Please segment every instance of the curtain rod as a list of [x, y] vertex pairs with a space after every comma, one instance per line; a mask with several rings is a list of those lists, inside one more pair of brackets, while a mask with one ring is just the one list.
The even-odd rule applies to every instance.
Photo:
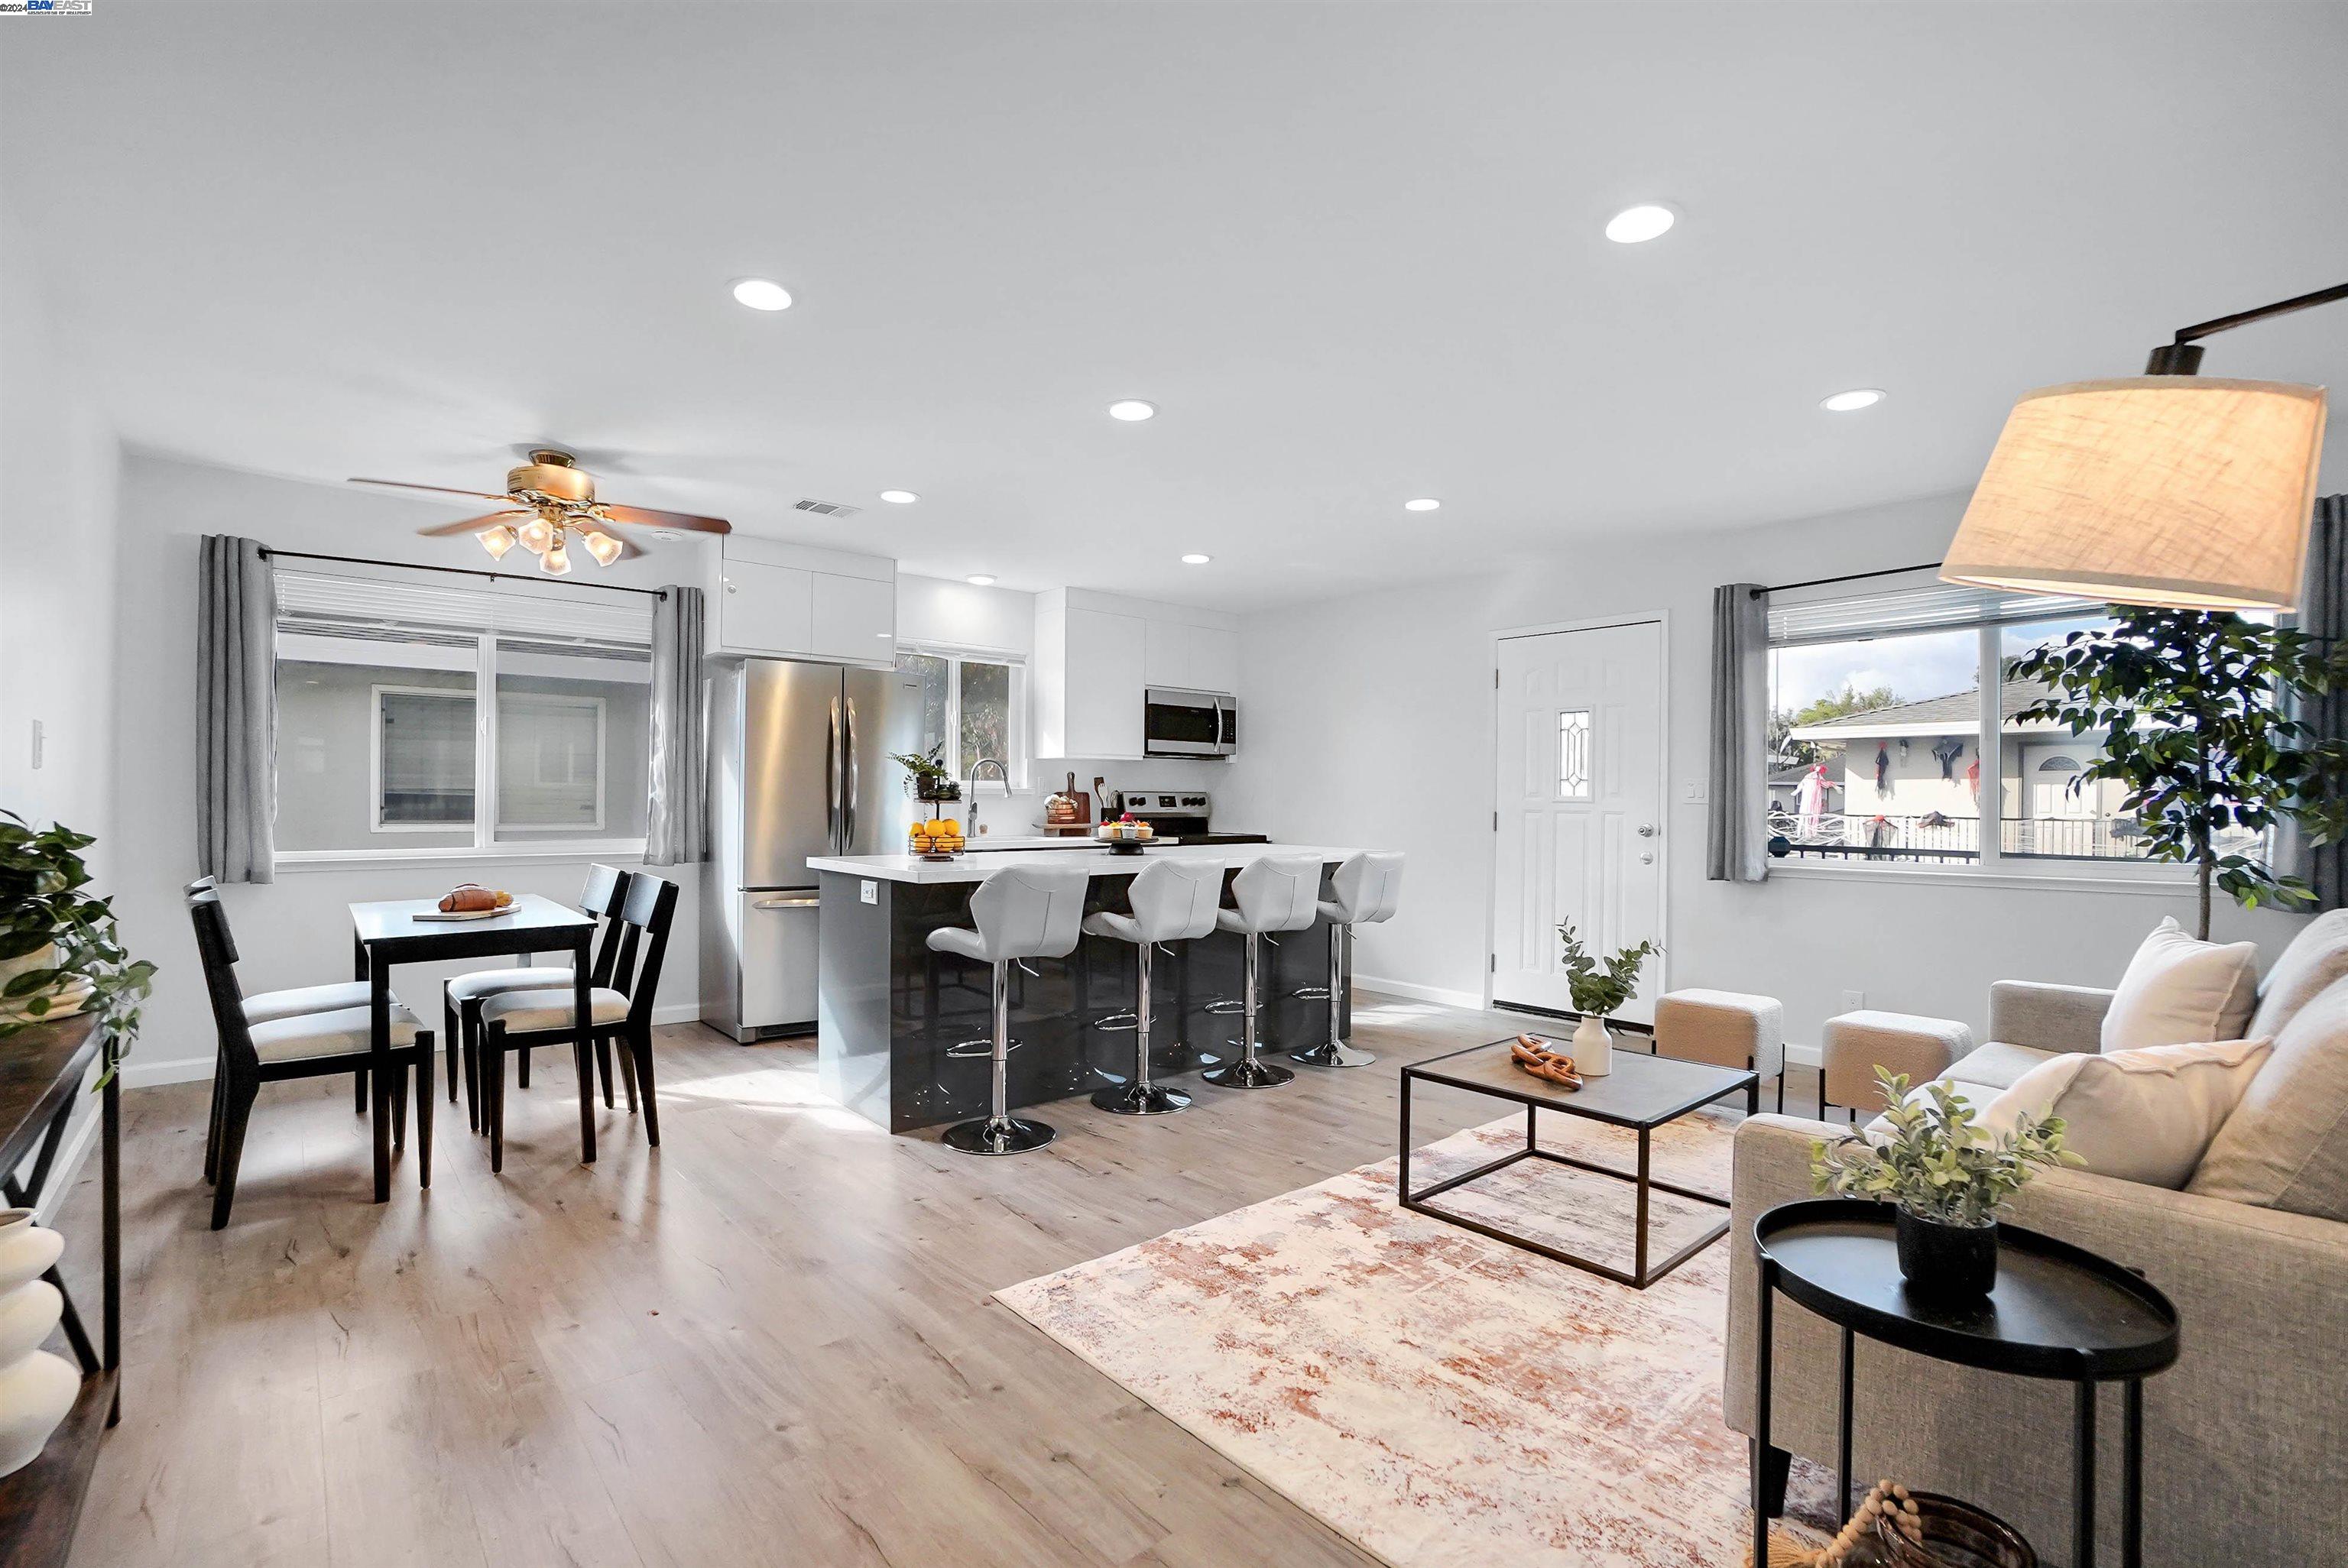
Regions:
[[1762, 597], [1770, 593], [1859, 580], [1884, 576], [1901, 575], [1921, 570], [1938, 570], [1941, 564], [1939, 560], [1913, 566], [1846, 574], [1757, 588], [1749, 590], [1753, 597]]
[[[518, 575], [472, 569], [462, 569], [394, 561], [376, 559], [279, 549], [263, 546], [262, 551], [264, 557], [330, 561], [349, 564], [366, 564], [401, 569], [474, 576], [504, 582], [525, 582], [533, 580]], [[563, 585], [600, 591], [611, 591], [664, 598], [666, 589], [653, 589], [582, 581]]]

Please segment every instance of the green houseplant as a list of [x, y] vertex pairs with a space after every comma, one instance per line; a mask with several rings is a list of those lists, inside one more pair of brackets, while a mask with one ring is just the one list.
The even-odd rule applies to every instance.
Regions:
[[1891, 1202], [1894, 1205], [1899, 1263], [1910, 1286], [1922, 1292], [1949, 1296], [1985, 1294], [1996, 1278], [1996, 1214], [2041, 1167], [2082, 1163], [2064, 1151], [2065, 1125], [2060, 1117], [2024, 1118], [2010, 1133], [1993, 1133], [1980, 1127], [1975, 1112], [1944, 1082], [1934, 1081], [1911, 1101], [1908, 1076], [1878, 1069], [1890, 1131], [1879, 1141], [1853, 1132], [1835, 1142], [1812, 1142], [1813, 1191]]
[[80, 855], [95, 839], [57, 825], [36, 831], [15, 812], [0, 810], [0, 1040], [46, 1020], [88, 1009], [96, 1012], [110, 1039], [109, 1063], [138, 1030], [140, 1006], [150, 989], [154, 964], [131, 958], [119, 939], [109, 901], [88, 895], [89, 874]]
[[2097, 731], [2102, 751], [2079, 777], [2122, 784], [2124, 809], [2137, 815], [2147, 856], [2197, 867], [2199, 938], [2209, 938], [2213, 885], [2246, 906], [2308, 907], [2313, 900], [2309, 887], [2248, 850], [2221, 849], [2214, 841], [2230, 827], [2261, 834], [2288, 818], [2314, 843], [2331, 842], [2348, 827], [2348, 745], [2318, 738], [2291, 713], [2288, 699], [2326, 692], [2348, 679], [2348, 647], [2326, 651], [2306, 634], [2225, 613], [2113, 605], [2114, 625], [2067, 635], [2021, 658], [2010, 677], [2045, 682], [2054, 694], [2020, 712], [2019, 719], [2061, 723], [2076, 736]]
[[1557, 925], [1570, 1000], [1581, 1020], [1571, 1039], [1576, 1069], [1585, 1077], [1603, 1075], [1611, 1071], [1612, 1039], [1605, 1021], [1636, 994], [1643, 961], [1662, 951], [1654, 942], [1646, 939], [1601, 960], [1587, 951], [1570, 921]]
[[960, 798], [959, 786], [942, 762], [943, 744], [942, 741], [926, 753], [891, 753], [891, 759], [908, 770], [917, 799], [928, 803], [951, 802]]

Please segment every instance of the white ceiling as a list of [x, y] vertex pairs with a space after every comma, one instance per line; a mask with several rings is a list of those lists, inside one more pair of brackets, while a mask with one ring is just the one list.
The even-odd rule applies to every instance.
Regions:
[[[2335, 5], [140, 5], [108, 0], [87, 20], [9, 23], [0, 70], [9, 215], [25, 226], [67, 333], [126, 440], [172, 455], [320, 479], [360, 473], [495, 489], [515, 444], [551, 439], [584, 449], [612, 499], [723, 512], [749, 531], [896, 554], [906, 569], [1031, 589], [1068, 583], [1239, 608], [1468, 569], [1585, 539], [1810, 515], [1968, 487], [2018, 390], [2137, 369], [2173, 327], [2348, 277], [2348, 142], [2338, 108], [2348, 8]], [[2218, 339], [2209, 373], [2324, 382], [2348, 365], [2348, 307]], [[1679, 227], [1645, 247], [1604, 241], [1606, 217], [1646, 200], [1676, 205]], [[727, 280], [754, 272], [785, 281], [798, 303], [770, 316], [732, 303]], [[1829, 416], [1817, 400], [1856, 384], [1890, 389], [1874, 411]], [[791, 511], [803, 495], [868, 506], [842, 523]], [[1108, 420], [1118, 396], [1156, 400], [1154, 423]]]

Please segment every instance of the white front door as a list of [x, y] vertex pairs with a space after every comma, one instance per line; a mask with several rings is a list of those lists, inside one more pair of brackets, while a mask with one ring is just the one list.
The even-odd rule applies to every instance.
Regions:
[[[1569, 920], [1593, 956], [1662, 937], [1663, 835], [1663, 626], [1651, 621], [1503, 638], [1498, 643], [1495, 915], [1493, 1000], [1561, 1012], [1572, 1009], [1556, 926]], [[1661, 961], [1648, 960], [1637, 998], [1616, 1014], [1629, 1021], [1652, 1022], [1653, 999], [1663, 991]]]

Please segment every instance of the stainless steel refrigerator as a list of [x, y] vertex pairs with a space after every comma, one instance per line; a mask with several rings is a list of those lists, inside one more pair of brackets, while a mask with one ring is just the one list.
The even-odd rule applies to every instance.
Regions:
[[711, 857], [701, 881], [701, 1017], [705, 1023], [743, 1041], [811, 1030], [817, 1018], [819, 902], [809, 856], [883, 853], [901, 847], [907, 811], [902, 771], [888, 755], [916, 750], [922, 692], [918, 677], [901, 672], [768, 660], [715, 662], [709, 704]]

